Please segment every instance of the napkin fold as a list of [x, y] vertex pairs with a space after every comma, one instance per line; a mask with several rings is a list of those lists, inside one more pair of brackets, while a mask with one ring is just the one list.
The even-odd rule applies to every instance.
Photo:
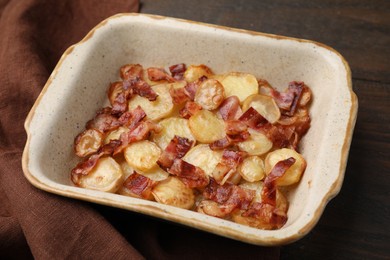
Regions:
[[279, 248], [267, 248], [250, 245], [151, 218], [138, 214], [54, 195], [35, 188], [24, 177], [21, 165], [21, 158], [26, 139], [24, 120], [63, 52], [71, 45], [81, 40], [87, 32], [104, 19], [117, 13], [138, 12], [139, 2], [135, 0], [64, 0], [60, 1], [48, 0], [0, 0], [0, 259], [62, 259], [66, 258], [75, 259], [196, 259], [200, 257], [207, 259], [220, 259], [240, 257], [262, 259], [273, 259], [279, 257]]

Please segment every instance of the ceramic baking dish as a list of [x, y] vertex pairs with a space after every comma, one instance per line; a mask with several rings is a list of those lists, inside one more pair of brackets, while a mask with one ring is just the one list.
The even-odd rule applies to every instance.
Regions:
[[[140, 14], [118, 14], [100, 23], [80, 42], [68, 48], [59, 61], [26, 119], [25, 126], [28, 136], [23, 155], [23, 168], [26, 178], [36, 187], [55, 194], [121, 208], [175, 222], [245, 242], [260, 245], [278, 245], [293, 242], [308, 233], [318, 221], [326, 205], [339, 191], [342, 185], [353, 130], [357, 113], [357, 99], [352, 90], [350, 69], [341, 55], [325, 45], [310, 41], [230, 28], [159, 16]], [[130, 63], [141, 63], [144, 67], [153, 66], [164, 67], [179, 63], [208, 65], [216, 73], [239, 71], [251, 73], [260, 78], [266, 79], [275, 87], [281, 90], [292, 80], [304, 81], [312, 89], [313, 98], [310, 110], [312, 120], [311, 128], [301, 142], [300, 150], [308, 163], [306, 171], [299, 185], [287, 195], [289, 201], [288, 222], [280, 230], [261, 230], [190, 211], [139, 199], [75, 187], [70, 180], [70, 171], [78, 163], [73, 151], [73, 138], [83, 130], [85, 124], [105, 102], [108, 83], [118, 80], [118, 67]]]

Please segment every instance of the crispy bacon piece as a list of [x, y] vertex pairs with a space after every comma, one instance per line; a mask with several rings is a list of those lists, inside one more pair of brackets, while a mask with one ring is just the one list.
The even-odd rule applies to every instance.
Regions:
[[206, 187], [203, 192], [203, 196], [207, 199], [213, 200], [219, 204], [221, 209], [227, 214], [231, 213], [235, 209], [244, 209], [244, 210], [248, 209], [255, 195], [255, 191], [242, 188], [236, 185], [227, 183], [220, 185], [211, 177], [209, 183]]
[[229, 177], [231, 177], [237, 170], [238, 165], [242, 162], [246, 154], [244, 152], [238, 151], [229, 150], [225, 149], [222, 156], [221, 162], [218, 163], [212, 173], [212, 174], [214, 178], [219, 184], [223, 184], [228, 181]]
[[166, 170], [171, 167], [175, 159], [180, 158], [182, 158], [190, 149], [191, 148], [194, 141], [186, 138], [177, 136], [175, 135], [173, 139], [172, 139], [158, 159], [157, 163], [162, 169]]
[[111, 108], [106, 107], [98, 111], [93, 119], [87, 122], [86, 127], [86, 129], [90, 129], [93, 128], [98, 130], [103, 133], [113, 130], [121, 126], [121, 124], [118, 119], [118, 118], [111, 114]]
[[223, 120], [230, 120], [237, 119], [242, 113], [241, 107], [240, 106], [240, 102], [237, 96], [230, 96], [224, 100], [220, 106], [218, 111], [221, 116]]
[[255, 130], [259, 130], [270, 124], [265, 118], [261, 115], [252, 107], [250, 107], [245, 113], [240, 116], [239, 120], [243, 122], [249, 127]]
[[113, 154], [115, 155], [121, 152], [126, 147], [131, 143], [134, 142], [144, 140], [148, 138], [151, 131], [155, 131], [157, 132], [161, 130], [161, 129], [156, 123], [149, 121], [141, 121], [136, 125], [135, 125], [133, 129], [127, 132], [122, 133], [120, 136], [119, 140], [121, 141], [121, 145], [116, 148]]
[[136, 108], [131, 111], [128, 111], [122, 114], [118, 119], [122, 126], [125, 126], [131, 130], [132, 129], [144, 118], [146, 117], [146, 114], [144, 110], [139, 106], [136, 107]]
[[298, 103], [300, 98], [301, 98], [302, 92], [304, 88], [304, 83], [302, 82], [293, 81], [289, 83], [289, 85], [287, 91], [283, 92], [278, 92], [277, 90], [273, 89], [271, 93], [275, 100], [278, 106], [281, 110], [284, 115], [292, 116], [295, 112]]
[[157, 94], [148, 83], [140, 79], [136, 79], [138, 80], [128, 81], [123, 81], [123, 87], [125, 91], [130, 91], [133, 93], [146, 98], [150, 101], [155, 101], [158, 96]]
[[168, 170], [169, 173], [174, 175], [178, 177], [187, 187], [192, 188], [201, 188], [205, 187], [208, 183], [209, 179], [205, 172], [200, 168], [189, 163], [181, 159], [178, 158], [174, 160], [172, 165]]
[[269, 230], [281, 228], [287, 221], [287, 211], [279, 209], [269, 204], [262, 203], [258, 202], [254, 202], [248, 210], [242, 213], [242, 216], [248, 218], [252, 218], [256, 220], [258, 228], [267, 229]]
[[277, 163], [275, 165], [268, 176], [265, 178], [261, 196], [262, 196], [262, 202], [274, 206], [276, 206], [276, 186], [275, 182], [278, 178], [282, 177], [287, 170], [296, 162], [295, 158], [291, 157], [290, 158], [280, 161]]
[[184, 104], [186, 105], [179, 111], [180, 116], [187, 119], [189, 118], [197, 112], [203, 108], [198, 104], [196, 102], [188, 101]]
[[142, 65], [138, 64], [129, 64], [122, 66], [120, 69], [120, 76], [123, 80], [128, 81], [137, 81], [143, 77], [143, 69]]
[[226, 136], [223, 138], [219, 140], [215, 141], [209, 145], [210, 149], [215, 150], [219, 150], [224, 149], [239, 142], [245, 141], [245, 140], [249, 138], [250, 134], [247, 130], [247, 126], [244, 122], [237, 120], [226, 120], [225, 123]]
[[178, 104], [182, 104], [190, 100], [184, 88], [180, 88], [176, 89], [174, 88], [170, 88], [170, 96], [171, 94], [173, 104], [177, 105]]
[[180, 63], [180, 64], [173, 65], [169, 67], [169, 69], [173, 78], [177, 80], [182, 80], [183, 78], [184, 73], [186, 70], [186, 65], [184, 63]]
[[161, 81], [166, 80], [169, 82], [175, 82], [175, 79], [171, 76], [163, 69], [161, 68], [151, 67], [147, 69], [148, 77], [151, 81]]
[[134, 173], [132, 174], [124, 181], [123, 186], [135, 197], [146, 199], [148, 199], [148, 200], [152, 198], [152, 189], [156, 183], [156, 182], [147, 177], [140, 174], [134, 171]]
[[71, 178], [74, 184], [80, 183], [79, 182], [79, 180], [80, 176], [84, 175], [88, 175], [88, 174], [96, 165], [98, 161], [102, 156], [107, 155], [111, 155], [118, 146], [122, 143], [118, 140], [109, 140], [111, 141], [107, 144], [103, 145], [98, 151], [85, 160], [78, 163], [75, 168], [72, 169], [71, 174]]

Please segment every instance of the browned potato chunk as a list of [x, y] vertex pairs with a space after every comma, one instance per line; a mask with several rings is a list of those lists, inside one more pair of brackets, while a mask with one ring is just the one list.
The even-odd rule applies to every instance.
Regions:
[[195, 197], [192, 189], [187, 187], [182, 181], [175, 177], [169, 177], [165, 180], [160, 182], [153, 188], [152, 193], [156, 201], [160, 203], [177, 207], [181, 208], [188, 209], [192, 208], [195, 202]]
[[242, 142], [238, 143], [238, 146], [241, 151], [245, 151], [246, 152], [250, 155], [262, 155], [266, 153], [272, 148], [273, 144], [265, 135], [252, 129], [248, 129], [250, 136], [248, 139]]
[[140, 141], [132, 143], [127, 147], [125, 148], [124, 153], [125, 158], [128, 164], [137, 170], [143, 171], [147, 171], [157, 166], [157, 161], [160, 156], [162, 151], [156, 144], [152, 142], [147, 140], [142, 140], [144, 141]]
[[78, 135], [75, 139], [75, 151], [76, 155], [80, 157], [84, 157], [96, 152], [100, 147], [102, 145], [103, 139], [103, 134], [99, 131], [95, 129], [87, 129]]
[[256, 77], [250, 74], [235, 72], [231, 72], [224, 77], [221, 82], [225, 90], [226, 97], [233, 96], [237, 96], [242, 103], [248, 96], [258, 93], [258, 83]]
[[187, 68], [184, 74], [184, 79], [188, 82], [193, 82], [197, 80], [203, 76], [209, 77], [213, 74], [210, 68], [205, 65], [201, 64], [202, 65], [192, 65]]
[[256, 156], [250, 156], [246, 158], [245, 158], [241, 164], [238, 170], [243, 179], [247, 181], [252, 182], [259, 181], [263, 179], [265, 175], [264, 170], [264, 163], [262, 159], [260, 157]]
[[225, 97], [224, 96], [224, 88], [219, 81], [218, 81], [214, 79], [208, 79], [204, 81], [203, 81], [200, 85], [196, 92], [194, 100], [197, 103], [204, 109], [209, 110], [213, 110], [219, 107], [219, 106], [223, 101]]
[[205, 144], [199, 144], [194, 147], [188, 151], [186, 155], [182, 158], [185, 161], [202, 169], [208, 176], [212, 177], [212, 173], [217, 164], [221, 161], [222, 155], [222, 151], [214, 151], [210, 149], [209, 145]]
[[84, 188], [102, 191], [115, 193], [123, 183], [123, 174], [120, 165], [111, 157], [101, 157], [94, 168], [86, 175], [81, 175], [78, 185]]
[[218, 140], [226, 136], [224, 121], [220, 119], [213, 113], [207, 110], [200, 110], [189, 118], [189, 126], [193, 135], [199, 142], [206, 143], [211, 143]]
[[291, 185], [295, 183], [299, 182], [300, 178], [306, 167], [306, 162], [304, 158], [298, 153], [294, 149], [283, 148], [274, 151], [268, 154], [265, 160], [265, 171], [267, 175], [271, 172], [272, 168], [280, 161], [293, 157], [297, 161], [287, 170], [283, 176], [276, 180], [276, 185], [280, 186], [284, 186]]
[[161, 130], [157, 133], [153, 133], [152, 137], [152, 141], [154, 141], [163, 151], [169, 143], [174, 137], [175, 135], [186, 138], [195, 142], [195, 138], [192, 133], [189, 127], [188, 120], [183, 118], [174, 117], [170, 117], [162, 120], [159, 122], [159, 126], [161, 126]]

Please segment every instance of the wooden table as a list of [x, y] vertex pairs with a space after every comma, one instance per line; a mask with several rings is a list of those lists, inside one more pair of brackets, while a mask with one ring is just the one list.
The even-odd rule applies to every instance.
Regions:
[[181, 18], [227, 26], [318, 41], [332, 47], [341, 53], [350, 64], [353, 78], [353, 88], [359, 99], [359, 111], [343, 186], [339, 195], [329, 203], [317, 226], [304, 238], [299, 241], [281, 248], [281, 259], [297, 259], [381, 259], [390, 258], [390, 113], [390, 1], [384, 0], [365, 1], [353, 0], [340, 1], [324, 0], [307, 1], [303, 0], [247, 0], [167, 0], [163, 1], [143, 0], [140, 13], [149, 13]]

